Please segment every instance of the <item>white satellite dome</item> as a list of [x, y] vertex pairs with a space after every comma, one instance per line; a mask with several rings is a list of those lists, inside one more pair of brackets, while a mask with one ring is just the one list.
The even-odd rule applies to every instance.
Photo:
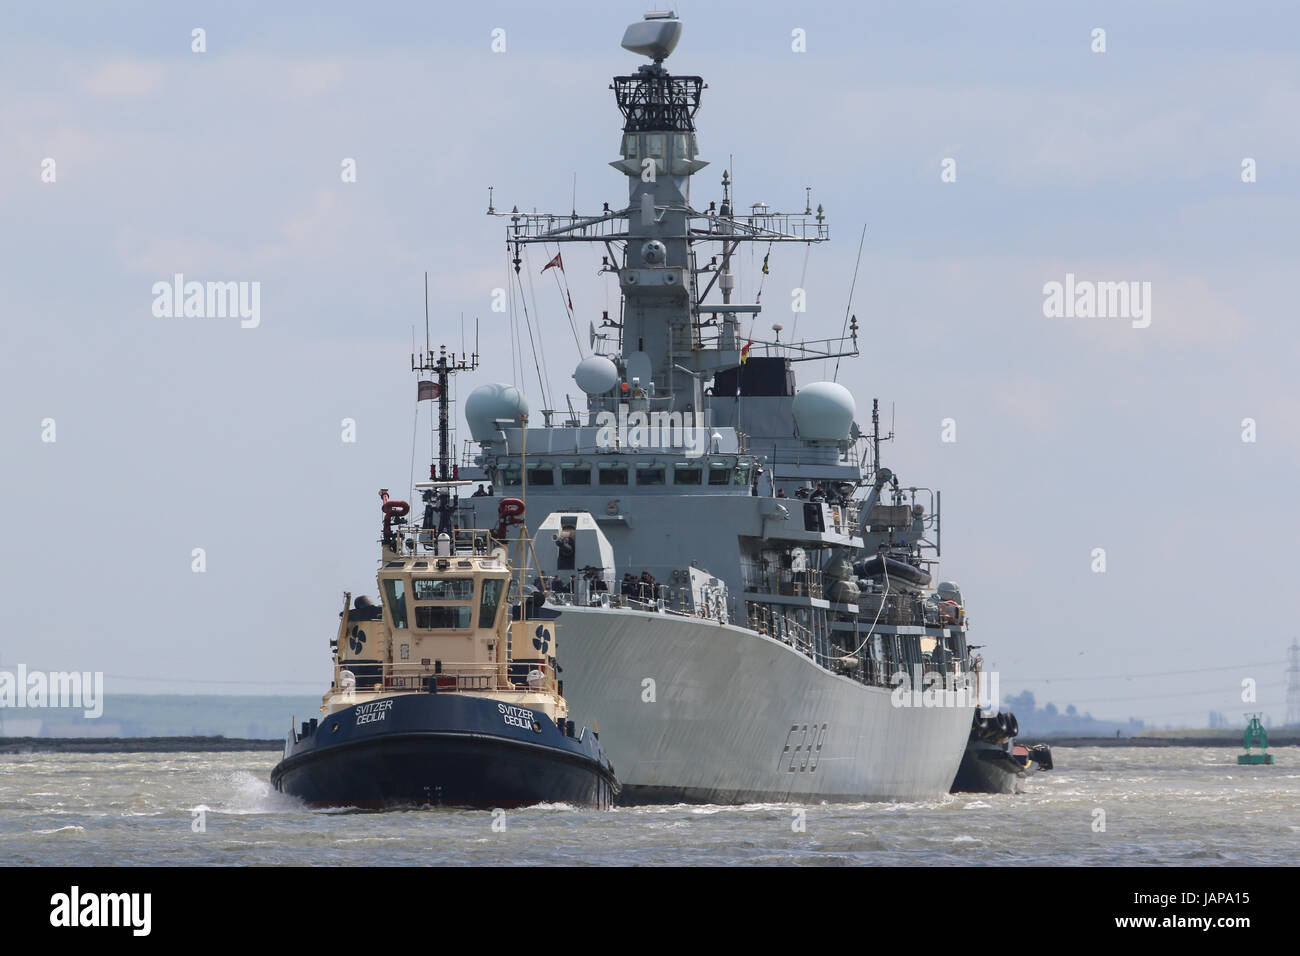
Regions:
[[581, 360], [572, 376], [582, 391], [589, 395], [598, 395], [607, 392], [617, 384], [619, 375], [615, 362], [604, 356], [594, 355]]
[[846, 387], [833, 382], [818, 382], [807, 385], [796, 394], [793, 403], [793, 414], [800, 438], [807, 441], [839, 442], [848, 438], [856, 413], [856, 405], [852, 395]]
[[526, 397], [512, 385], [500, 383], [479, 386], [470, 394], [465, 403], [465, 416], [474, 441], [494, 441], [500, 439], [496, 420], [507, 419], [518, 424], [520, 416], [528, 414], [530, 407]]

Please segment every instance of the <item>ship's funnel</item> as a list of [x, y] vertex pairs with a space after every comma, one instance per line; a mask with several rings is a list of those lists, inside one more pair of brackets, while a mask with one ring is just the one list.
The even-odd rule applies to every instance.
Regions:
[[673, 11], [647, 12], [643, 21], [630, 25], [626, 30], [621, 44], [623, 48], [631, 52], [646, 56], [657, 62], [667, 58], [674, 50], [681, 36], [682, 24]]

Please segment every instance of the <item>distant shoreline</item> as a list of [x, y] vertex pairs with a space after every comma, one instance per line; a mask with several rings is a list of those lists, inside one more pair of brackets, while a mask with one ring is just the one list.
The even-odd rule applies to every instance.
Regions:
[[0, 754], [45, 753], [113, 753], [146, 752], [164, 753], [185, 752], [198, 753], [252, 751], [283, 751], [285, 740], [227, 738], [218, 736], [176, 737], [32, 738], [0, 738]]
[[[106, 737], [100, 738], [0, 737], [0, 754], [51, 753], [202, 753], [252, 751], [260, 752], [283, 751], [284, 739], [250, 739], [215, 736], [173, 736], [169, 737]], [[1242, 750], [1240, 736], [1194, 737], [1099, 737], [1033, 736], [1027, 735], [1019, 738], [1021, 743], [1030, 744], [1041, 742], [1057, 747], [1203, 747]], [[1281, 732], [1270, 735], [1270, 748], [1300, 745], [1300, 733]]]
[[[1194, 736], [1164, 737], [1146, 736], [1118, 737], [1037, 736], [1023, 735], [1017, 742], [1029, 744], [1043, 742], [1055, 747], [1201, 747], [1243, 750], [1242, 736], [1239, 732], [1232, 736]], [[1300, 733], [1292, 732], [1269, 733], [1270, 748], [1300, 745]]]

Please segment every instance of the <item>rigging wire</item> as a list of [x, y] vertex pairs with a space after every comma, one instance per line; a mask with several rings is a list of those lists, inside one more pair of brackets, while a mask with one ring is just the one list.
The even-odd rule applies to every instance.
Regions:
[[524, 292], [520, 275], [516, 273], [515, 279], [519, 286], [520, 302], [524, 312], [525, 324], [528, 334], [533, 355], [535, 369], [537, 373], [538, 380], [543, 402], [549, 405], [546, 395], [546, 388], [543, 378], [542, 366], [539, 361], [537, 344], [533, 332], [532, 322], [529, 314], [526, 296]]
[[1004, 679], [1027, 683], [1036, 682], [1105, 680], [1124, 680], [1138, 678], [1176, 676], [1232, 670], [1238, 670], [1246, 668], [1279, 666], [1288, 662], [1284, 660], [1256, 663], [1240, 664], [1185, 670], [1153, 672], [1137, 674], [1115, 674], [1084, 677], [1078, 676], [1056, 677], [1007, 677]]
[[755, 303], [761, 303], [761, 297], [766, 278], [770, 271], [769, 264], [769, 259], [772, 249], [774, 240], [769, 242], [769, 247], [765, 254], [759, 280]]
[[859, 645], [851, 652], [845, 656], [851, 657], [857, 654], [867, 643], [872, 637], [890, 590], [889, 579], [886, 561], [882, 558], [882, 569], [884, 576], [885, 589], [882, 593], [880, 603], [870, 628], [867, 635]]
[[[417, 399], [414, 410], [412, 444], [409, 484], [408, 501], [414, 500], [414, 479], [416, 452], [418, 435], [418, 422], [420, 406], [420, 401], [417, 392]], [[412, 349], [415, 350], [414, 327], [412, 331], [413, 337]]]
[[[541, 322], [541, 315], [537, 305], [533, 275], [526, 247], [522, 253], [523, 267], [529, 278], [528, 294], [532, 301], [532, 314], [536, 316], [537, 334], [537, 340], [534, 346], [535, 362], [540, 354], [540, 367], [539, 376], [544, 374], [546, 381], [549, 385], [549, 371], [545, 354], [545, 337], [543, 333]], [[547, 383], [542, 388], [544, 407], [553, 407]], [[527, 308], [524, 315], [528, 316]]]
[[507, 254], [507, 262], [506, 266], [507, 278], [506, 286], [509, 290], [509, 304], [514, 342], [514, 353], [512, 357], [512, 368], [515, 374], [513, 382], [517, 388], [522, 388], [525, 375], [525, 363], [522, 351], [522, 335], [519, 328], [519, 312], [522, 299], [522, 288], [517, 299], [515, 277], [512, 273], [509, 251]]
[[[568, 320], [580, 357], [585, 357], [575, 322], [571, 294], [566, 273], [561, 284], [561, 274], [556, 274], [555, 279]], [[556, 272], [565, 273], [562, 263]], [[557, 243], [557, 255], [561, 254]]]
[[[1089, 704], [1152, 700], [1214, 694], [1218, 692], [1223, 692], [1225, 688], [1209, 688], [1174, 692], [1165, 694], [1146, 694], [1131, 696], [1077, 700], [1070, 699], [1067, 703], [1072, 704]], [[1280, 689], [1285, 683], [1280, 681], [1275, 683], [1258, 685], [1258, 688]], [[1237, 688], [1226, 688], [1227, 691], [1236, 696]]]
[[[806, 275], [811, 248], [811, 242], [806, 243], [805, 257], [798, 288], [802, 289], [806, 289]], [[792, 326], [790, 338], [792, 343], [795, 339], [800, 313], [795, 313], [795, 317]]]
[[[853, 298], [860, 265], [862, 250], [865, 240], [865, 235], [868, 225], [864, 223], [861, 236], [849, 297], [841, 332], [841, 344], [848, 325]], [[834, 376], [831, 381], [837, 381], [841, 357], [837, 356]]]

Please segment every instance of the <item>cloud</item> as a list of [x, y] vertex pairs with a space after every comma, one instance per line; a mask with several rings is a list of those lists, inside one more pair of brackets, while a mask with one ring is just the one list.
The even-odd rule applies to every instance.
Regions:
[[226, 275], [245, 276], [274, 264], [286, 262], [309, 262], [327, 252], [338, 252], [344, 237], [357, 230], [357, 214], [340, 205], [335, 192], [323, 188], [315, 191], [308, 207], [292, 212], [279, 229], [279, 237], [259, 240], [257, 231], [250, 232], [246, 243], [241, 235], [225, 240], [180, 233], [165, 234], [145, 233], [130, 225], [122, 227], [116, 234], [114, 248], [121, 262], [129, 269], [151, 275], [186, 270]]
[[1252, 323], [1231, 300], [1231, 294], [1213, 285], [1199, 274], [1189, 274], [1152, 263], [1077, 260], [1068, 262], [1057, 261], [1040, 272], [1035, 287], [1040, 294], [1044, 283], [1052, 281], [1063, 283], [1067, 272], [1075, 273], [1076, 281], [1150, 283], [1149, 328], [1134, 328], [1131, 320], [1123, 318], [1044, 318], [1040, 309], [1034, 320], [1053, 324], [1094, 346], [1135, 356], [1148, 349], [1190, 348], [1210, 352], [1238, 342], [1252, 330]]
[[1046, 434], [1056, 432], [1062, 421], [1060, 407], [1064, 397], [1064, 387], [1057, 383], [1021, 376], [1008, 379], [1000, 375], [988, 388], [993, 401], [1009, 418], [1035, 433]]
[[129, 98], [149, 95], [159, 88], [165, 73], [163, 65], [134, 60], [115, 60], [106, 63], [88, 77], [84, 84], [85, 90], [94, 96], [108, 98]]
[[291, 93], [301, 96], [316, 96], [336, 89], [342, 84], [344, 77], [344, 67], [340, 61], [308, 61], [289, 64], [286, 68], [287, 76], [287, 88]]

